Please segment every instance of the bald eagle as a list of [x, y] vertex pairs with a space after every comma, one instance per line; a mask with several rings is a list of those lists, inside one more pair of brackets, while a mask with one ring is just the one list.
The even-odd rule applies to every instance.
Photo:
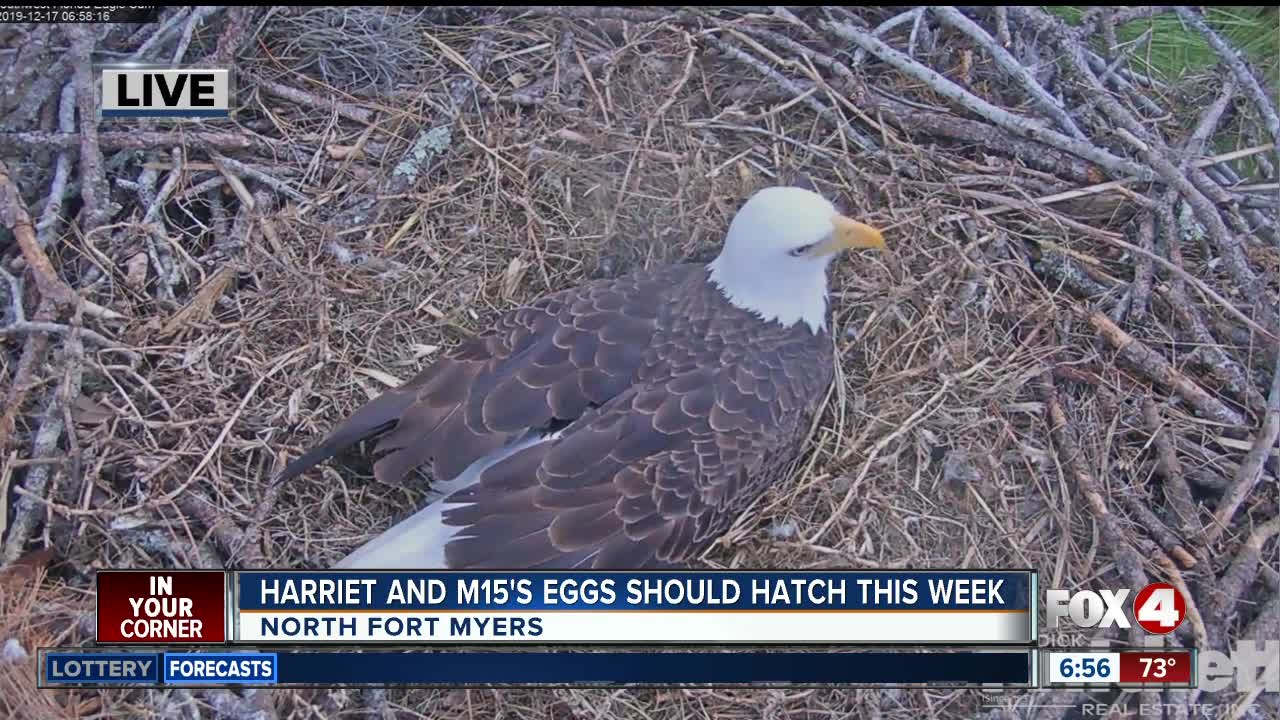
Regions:
[[504, 314], [493, 325], [441, 357], [410, 381], [368, 402], [279, 474], [277, 481], [291, 478], [364, 439], [376, 437], [374, 474], [381, 482], [397, 483], [416, 467], [431, 470], [436, 496], [424, 507], [344, 558], [338, 568], [506, 569], [563, 568], [628, 569], [678, 566], [703, 551], [800, 455], [806, 431], [833, 376], [832, 344], [827, 329], [827, 267], [843, 249], [885, 247], [880, 231], [840, 214], [822, 195], [797, 187], [770, 187], [755, 193], [734, 216], [718, 256], [708, 264], [687, 263], [640, 271], [555, 292]]

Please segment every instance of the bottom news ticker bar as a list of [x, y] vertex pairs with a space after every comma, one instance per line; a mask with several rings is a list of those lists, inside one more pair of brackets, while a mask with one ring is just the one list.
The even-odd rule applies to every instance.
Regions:
[[1035, 687], [1034, 652], [1028, 649], [994, 649], [943, 651], [769, 652], [343, 652], [305, 651], [241, 652], [166, 652], [41, 649], [39, 687], [198, 686], [522, 686], [677, 685], [738, 686], [853, 685], [895, 686], [926, 685], [955, 687], [976, 686]]

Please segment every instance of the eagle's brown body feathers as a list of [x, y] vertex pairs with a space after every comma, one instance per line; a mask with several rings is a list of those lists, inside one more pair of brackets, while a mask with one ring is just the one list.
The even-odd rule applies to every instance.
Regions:
[[652, 567], [686, 561], [706, 548], [799, 455], [801, 440], [832, 376], [830, 337], [800, 322], [786, 328], [730, 304], [702, 265], [685, 264], [595, 282], [553, 294], [504, 315], [491, 329], [464, 342], [403, 386], [388, 391], [353, 414], [319, 446], [289, 465], [280, 478], [291, 477], [363, 439], [377, 434], [375, 473], [382, 482], [398, 482], [415, 466], [429, 468], [437, 480], [452, 479], [476, 461], [534, 432], [558, 430], [558, 438], [529, 445], [485, 469], [476, 483], [448, 495], [442, 522], [459, 529], [443, 550], [449, 568]]

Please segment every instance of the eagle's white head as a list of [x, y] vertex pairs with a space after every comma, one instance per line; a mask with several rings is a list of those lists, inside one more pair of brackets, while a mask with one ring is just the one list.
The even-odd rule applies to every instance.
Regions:
[[817, 193], [797, 187], [771, 187], [756, 192], [737, 213], [732, 221], [720, 254], [709, 266], [711, 279], [734, 305], [787, 326], [803, 321], [816, 333], [825, 327], [827, 290], [826, 268], [835, 255], [848, 248], [885, 248], [881, 233], [874, 228], [841, 215], [830, 202]]

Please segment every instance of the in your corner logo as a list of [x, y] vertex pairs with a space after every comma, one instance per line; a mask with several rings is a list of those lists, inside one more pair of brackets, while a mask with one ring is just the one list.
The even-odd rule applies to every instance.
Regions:
[[208, 66], [190, 67], [154, 66], [134, 64], [110, 65], [98, 65], [101, 86], [99, 107], [101, 118], [224, 118], [229, 116], [232, 88], [230, 68]]

